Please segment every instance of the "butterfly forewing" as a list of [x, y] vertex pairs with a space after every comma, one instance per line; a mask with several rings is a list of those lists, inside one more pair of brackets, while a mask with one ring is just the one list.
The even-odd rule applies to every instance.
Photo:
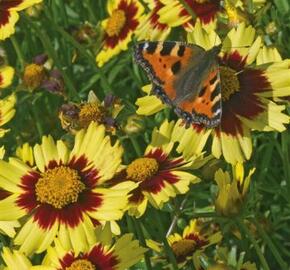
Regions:
[[171, 100], [175, 99], [177, 93], [175, 83], [181, 73], [187, 68], [194, 58], [198, 57], [205, 52], [201, 47], [197, 46], [194, 50], [192, 46], [181, 42], [174, 42], [169, 41], [167, 42], [146, 42], [137, 44], [135, 48], [135, 58], [138, 64], [142, 66], [147, 73], [151, 81], [157, 86], [162, 87], [162, 89], [165, 93]]

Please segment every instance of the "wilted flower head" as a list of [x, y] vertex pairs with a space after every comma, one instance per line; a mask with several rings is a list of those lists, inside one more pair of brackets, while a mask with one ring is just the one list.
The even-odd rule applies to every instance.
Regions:
[[54, 70], [50, 71], [48, 77], [42, 82], [41, 87], [47, 90], [48, 92], [59, 95], [65, 95], [65, 86], [63, 78], [61, 72], [57, 69], [52, 69]]
[[23, 83], [25, 87], [31, 91], [32, 91], [39, 87], [44, 80], [46, 76], [46, 72], [44, 66], [39, 64], [33, 63], [26, 65], [23, 76]]

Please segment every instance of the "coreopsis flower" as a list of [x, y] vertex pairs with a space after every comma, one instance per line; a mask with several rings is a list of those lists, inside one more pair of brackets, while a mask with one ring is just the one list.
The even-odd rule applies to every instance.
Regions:
[[116, 240], [115, 244], [108, 245], [98, 242], [92, 245], [85, 251], [81, 253], [77, 253], [72, 250], [66, 250], [57, 239], [54, 247], [49, 247], [47, 254], [43, 261], [42, 265], [37, 268], [39, 270], [47, 270], [45, 269], [55, 270], [86, 269], [91, 270], [95, 269], [102, 270], [124, 270], [135, 264], [142, 259], [146, 249], [139, 246], [138, 240], [133, 240], [132, 234], [126, 234]]
[[4, 66], [0, 67], [0, 89], [2, 89], [8, 87], [12, 82], [14, 75], [15, 72], [13, 67], [9, 66]]
[[158, 13], [160, 9], [165, 6], [164, 5], [160, 0], [147, 0], [143, 1], [146, 2], [150, 11], [149, 13], [142, 17], [142, 18], [139, 25], [136, 30], [136, 35], [139, 41], [140, 40], [147, 40], [154, 41], [165, 40], [166, 38], [169, 34], [171, 30], [171, 27], [170, 27], [166, 24], [159, 22], [159, 17]]
[[140, 20], [142, 14], [144, 9], [142, 5], [136, 0], [109, 0], [107, 5], [107, 9], [110, 17], [102, 21], [102, 27], [104, 30], [103, 46], [101, 50], [98, 54], [96, 58], [97, 63], [100, 67], [109, 60], [109, 59], [118, 54], [122, 51], [127, 50], [129, 42], [131, 41], [133, 32], [134, 32], [139, 24]]
[[194, 14], [195, 18], [192, 17], [192, 14], [189, 13], [187, 8], [181, 4], [181, 2], [177, 0], [159, 0], [164, 6], [159, 10], [158, 15], [160, 16], [159, 21], [162, 23], [167, 24], [171, 27], [174, 27], [182, 25], [188, 30], [192, 29], [197, 21], [201, 22], [204, 27], [210, 28], [214, 27], [216, 20], [217, 15], [221, 8], [220, 3], [222, 2], [219, 0], [185, 0], [188, 7], [192, 12]]
[[187, 260], [191, 260], [193, 259], [196, 269], [200, 269], [200, 265], [199, 261], [200, 255], [206, 248], [212, 245], [219, 243], [222, 239], [222, 235], [220, 231], [215, 231], [211, 228], [205, 223], [198, 219], [194, 219], [190, 221], [188, 226], [184, 228], [182, 235], [175, 233], [167, 237], [168, 241], [176, 257], [177, 262], [180, 264], [185, 264]]
[[[226, 161], [233, 164], [249, 159], [252, 153], [251, 130], [266, 131], [276, 131], [281, 132], [285, 130], [285, 124], [289, 123], [289, 117], [283, 112], [285, 106], [276, 104], [273, 100], [279, 97], [285, 97], [290, 95], [288, 75], [290, 77], [290, 71], [288, 61], [281, 61], [266, 65], [257, 65], [255, 62], [261, 46], [261, 38], [256, 36], [255, 29], [242, 23], [237, 28], [230, 31], [224, 41], [222, 51], [219, 58], [221, 83], [222, 107], [222, 115], [221, 124], [213, 129], [205, 129], [203, 126], [195, 124], [189, 130], [178, 121], [174, 129], [172, 140], [180, 142], [178, 150], [183, 151], [190, 155], [190, 148], [187, 142], [192, 142], [197, 138], [202, 140], [198, 142], [201, 148], [205, 145], [210, 135], [212, 136], [212, 152], [215, 157], [220, 158], [222, 154]], [[208, 49], [220, 42], [214, 30], [209, 33], [202, 29], [200, 24], [196, 23], [195, 30], [188, 34], [188, 41]], [[146, 96], [136, 101], [139, 106], [138, 112], [149, 115], [162, 109], [164, 105], [154, 96]], [[150, 106], [147, 105], [150, 98]], [[193, 148], [193, 153], [197, 150]]]
[[96, 225], [120, 219], [127, 204], [127, 193], [136, 185], [130, 182], [122, 183], [111, 188], [104, 187], [104, 183], [114, 175], [121, 162], [121, 156], [123, 151], [118, 142], [111, 146], [110, 137], [105, 136], [105, 126], [91, 123], [87, 130], [81, 130], [76, 134], [73, 150], [69, 150], [62, 140], [55, 142], [51, 136], [43, 136], [41, 144], [35, 145], [33, 149], [35, 166], [31, 167], [21, 160], [16, 158], [10, 158], [8, 162], [0, 160], [0, 187], [8, 193], [7, 197], [0, 201], [0, 215], [2, 220], [9, 221], [22, 218], [25, 223], [18, 233], [14, 240], [14, 245], [20, 245], [20, 251], [26, 254], [43, 252], [52, 242], [56, 235], [65, 246], [70, 246], [78, 253], [95, 242], [94, 229]]
[[0, 101], [0, 138], [4, 136], [7, 131], [8, 133], [9, 129], [3, 129], [2, 126], [4, 125], [12, 119], [15, 114], [16, 111], [14, 107], [15, 107], [16, 101], [16, 96], [17, 95], [13, 94], [1, 100]]
[[235, 215], [239, 213], [244, 203], [249, 186], [251, 179], [251, 177], [256, 169], [251, 169], [247, 177], [244, 176], [244, 169], [242, 164], [238, 163], [234, 167], [233, 165], [232, 180], [229, 173], [220, 169], [215, 173], [215, 180], [218, 186], [218, 192], [217, 197], [215, 201], [215, 207], [217, 212], [222, 215], [227, 216]]
[[16, 1], [6, 0], [2, 0], [0, 3], [1, 16], [0, 25], [0, 40], [3, 40], [14, 34], [15, 30], [15, 25], [19, 18], [18, 12], [27, 8], [35, 4], [42, 2], [42, 0], [22, 0]]
[[129, 205], [128, 203], [129, 214], [138, 217], [144, 214], [149, 202], [154, 208], [162, 208], [163, 204], [178, 194], [185, 194], [189, 189], [190, 184], [198, 183], [200, 179], [192, 173], [185, 171], [189, 169], [195, 169], [201, 167], [208, 160], [200, 155], [188, 160], [184, 159], [182, 156], [176, 157], [171, 157], [170, 155], [173, 150], [173, 143], [169, 141], [170, 136], [174, 122], [165, 121], [160, 127], [159, 129], [154, 129], [151, 142], [146, 149], [144, 155], [134, 160], [114, 177], [111, 181], [112, 184], [128, 180], [132, 181], [138, 184], [136, 188], [130, 192]]
[[115, 119], [123, 107], [121, 104], [119, 99], [114, 96], [110, 94], [106, 96], [103, 102], [100, 101], [94, 93], [93, 91], [90, 91], [87, 102], [84, 102], [80, 104], [73, 103], [63, 104], [60, 109], [59, 116], [63, 129], [67, 130], [73, 133], [82, 128], [86, 128], [91, 122], [95, 122], [99, 124], [105, 124], [107, 131], [115, 131], [117, 124]]

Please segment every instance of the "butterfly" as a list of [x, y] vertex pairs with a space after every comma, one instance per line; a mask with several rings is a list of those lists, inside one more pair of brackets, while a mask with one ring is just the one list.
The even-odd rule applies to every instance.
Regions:
[[221, 89], [218, 59], [217, 57], [221, 49], [222, 45], [214, 46], [211, 50], [206, 50], [197, 45], [180, 42], [170, 41], [158, 41], [154, 42], [144, 42], [136, 44], [134, 48], [134, 59], [146, 72], [153, 85], [152, 93], [161, 99], [163, 103], [173, 107], [177, 116], [183, 119], [187, 128], [194, 123], [201, 124], [209, 128], [213, 128], [220, 124], [222, 114], [221, 93]]

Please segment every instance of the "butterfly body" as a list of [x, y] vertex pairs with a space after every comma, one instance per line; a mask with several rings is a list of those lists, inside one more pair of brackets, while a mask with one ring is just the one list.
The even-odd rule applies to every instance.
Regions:
[[203, 124], [207, 127], [212, 127], [216, 126], [220, 123], [221, 115], [221, 98], [220, 81], [217, 56], [221, 49], [221, 45], [214, 47], [207, 51], [196, 45], [188, 44], [180, 42], [166, 41], [168, 42], [146, 42], [140, 43], [135, 46], [134, 56], [136, 61], [146, 72], [153, 85], [152, 92], [160, 98], [165, 103], [173, 107], [177, 115], [184, 120], [187, 126], [193, 123]]

